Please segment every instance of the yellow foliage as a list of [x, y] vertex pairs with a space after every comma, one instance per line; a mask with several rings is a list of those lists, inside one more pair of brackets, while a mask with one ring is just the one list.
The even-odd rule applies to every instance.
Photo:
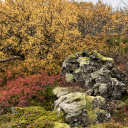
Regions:
[[[88, 2], [70, 2], [66, 0], [19, 0], [15, 1], [7, 0], [4, 2], [0, 2], [0, 40], [1, 38], [0, 47], [0, 58], [5, 59], [14, 55], [21, 56], [21, 52], [25, 57], [23, 67], [32, 72], [34, 67], [37, 70], [44, 68], [50, 72], [57, 74], [59, 71], [63, 61], [70, 54], [77, 51], [82, 51], [83, 49], [92, 50], [96, 50], [102, 52], [105, 47], [109, 52], [109, 46], [105, 43], [107, 39], [106, 33], [109, 36], [115, 32], [120, 33], [127, 34], [128, 27], [127, 24], [128, 17], [127, 14], [127, 10], [122, 11], [116, 10], [118, 11], [112, 11], [112, 7], [107, 5], [103, 3], [99, 0], [95, 6], [92, 2], [86, 3]], [[96, 35], [102, 34], [104, 39], [102, 41], [98, 41]], [[120, 42], [120, 46], [114, 50], [118, 50], [126, 46]], [[93, 35], [94, 37], [90, 36]]]

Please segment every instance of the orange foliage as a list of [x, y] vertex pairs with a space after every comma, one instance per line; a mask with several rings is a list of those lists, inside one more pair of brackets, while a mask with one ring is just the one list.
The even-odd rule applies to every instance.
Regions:
[[111, 35], [114, 35], [116, 33], [124, 36], [124, 38], [126, 37], [128, 28], [127, 23], [128, 20], [127, 9], [123, 11], [119, 10], [113, 11], [111, 6], [103, 3], [99, 0], [97, 4], [93, 6], [93, 3], [81, 2], [71, 2], [64, 0], [22, 0], [12, 1], [6, 0], [5, 3], [0, 2], [0, 17], [2, 17], [0, 20], [0, 40], [1, 38], [0, 47], [0, 58], [3, 60], [9, 57], [13, 57], [18, 56], [19, 59], [23, 60], [22, 67], [29, 72], [33, 72], [40, 69], [44, 69], [51, 73], [57, 74], [60, 70], [62, 63], [67, 56], [72, 53], [84, 49], [91, 50], [95, 49], [100, 52], [112, 56], [111, 49], [114, 53], [118, 51], [121, 54], [125, 54], [127, 50], [127, 43], [124, 43], [120, 40], [114, 38], [114, 44], [105, 43], [108, 41], [106, 40], [111, 40]]

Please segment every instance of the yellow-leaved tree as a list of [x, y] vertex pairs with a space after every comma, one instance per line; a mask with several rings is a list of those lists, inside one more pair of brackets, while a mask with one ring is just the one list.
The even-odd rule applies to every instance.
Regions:
[[56, 67], [57, 65], [51, 63], [58, 57], [60, 58], [60, 62], [59, 63], [65, 58], [61, 57], [62, 53], [65, 57], [70, 53], [65, 53], [70, 49], [69, 44], [70, 44], [80, 37], [80, 32], [78, 31], [77, 20], [77, 13], [78, 15], [77, 7], [70, 2], [63, 0], [19, 0], [13, 1], [7, 0], [4, 2], [0, 2], [0, 41], [0, 62], [5, 62], [10, 60], [19, 59], [24, 61], [24, 65], [23, 66], [31, 71], [34, 66], [37, 70], [39, 66], [40, 67], [45, 67], [46, 70], [60, 70], [60, 67]]

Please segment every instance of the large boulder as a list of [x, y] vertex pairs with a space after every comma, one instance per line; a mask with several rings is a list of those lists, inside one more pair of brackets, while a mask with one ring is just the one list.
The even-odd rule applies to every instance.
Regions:
[[94, 50], [94, 51], [89, 52], [85, 50], [81, 51], [83, 52], [78, 52], [68, 56], [64, 62], [62, 64], [61, 71], [61, 75], [67, 76], [66, 77], [66, 81], [72, 83], [76, 82], [80, 82], [81, 84], [87, 88], [86, 93], [87, 94], [91, 96], [101, 96], [107, 99], [112, 100], [117, 100], [121, 99], [121, 95], [125, 90], [125, 85], [123, 82], [123, 80], [125, 76], [119, 69], [119, 68], [114, 67], [113, 59], [112, 58], [108, 58], [101, 55]]
[[84, 93], [78, 92], [79, 91], [73, 92], [71, 92], [71, 88], [69, 87], [57, 87], [53, 89], [53, 94], [58, 98], [54, 103], [54, 110], [57, 110], [59, 115], [60, 111], [61, 112], [70, 126], [71, 127], [75, 127], [80, 126], [84, 127], [88, 126], [92, 124], [98, 124], [100, 123], [109, 121], [113, 115], [111, 111], [117, 110], [117, 111], [122, 109], [124, 107], [125, 103], [123, 101], [117, 100], [113, 100], [108, 106], [106, 99], [100, 96], [90, 96]]
[[[89, 96], [84, 93], [78, 92], [70, 93], [66, 93], [69, 88], [67, 86], [67, 91], [66, 88], [64, 88], [65, 90], [63, 94], [63, 95], [60, 96], [59, 99], [54, 102], [54, 109], [64, 113], [65, 119], [70, 125], [71, 127], [82, 126], [86, 127], [87, 126], [91, 124], [99, 123], [104, 122], [109, 120], [111, 116], [110, 115], [109, 111], [106, 108], [106, 102], [105, 98], [104, 98], [100, 96], [93, 97], [95, 96]], [[60, 87], [56, 87], [53, 91], [54, 95], [56, 95], [58, 97], [59, 92], [57, 93], [55, 93], [57, 89], [60, 90]]]

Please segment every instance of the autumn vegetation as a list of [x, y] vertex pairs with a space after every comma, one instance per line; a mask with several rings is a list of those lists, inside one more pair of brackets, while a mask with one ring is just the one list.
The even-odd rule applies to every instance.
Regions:
[[[119, 67], [124, 73], [128, 76], [128, 9], [126, 5], [124, 8], [114, 10], [111, 5], [107, 5], [99, 0], [95, 6], [92, 2], [80, 2], [61, 0], [15, 0], [17, 1], [9, 0], [5, 0], [5, 2], [0, 2], [0, 108], [1, 106], [0, 113], [4, 115], [7, 111], [7, 108], [11, 106], [26, 106], [39, 105], [43, 107], [48, 110], [52, 110], [53, 104], [55, 97], [51, 94], [52, 89], [56, 86], [80, 86], [79, 83], [72, 85], [62, 80], [62, 76], [60, 75], [60, 71], [62, 63], [69, 54], [85, 49], [90, 51], [92, 50], [96, 50], [103, 55], [114, 59], [115, 66]], [[127, 109], [125, 113], [120, 113], [118, 117], [125, 119], [125, 123], [120, 125], [124, 126], [128, 121], [126, 113]], [[126, 78], [126, 84], [128, 90], [128, 77]]]

